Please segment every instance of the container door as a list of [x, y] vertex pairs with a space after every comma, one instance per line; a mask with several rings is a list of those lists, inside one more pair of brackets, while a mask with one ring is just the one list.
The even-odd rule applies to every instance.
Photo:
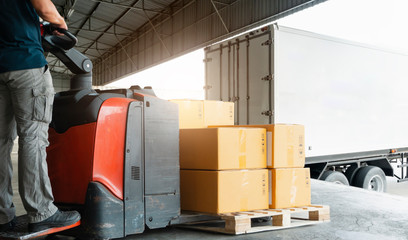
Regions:
[[234, 102], [235, 108], [235, 124], [263, 124], [272, 123], [273, 104], [272, 59], [272, 48], [271, 33], [269, 28], [263, 28], [231, 40], [205, 48], [206, 56], [205, 62], [206, 66], [206, 100], [217, 100]]

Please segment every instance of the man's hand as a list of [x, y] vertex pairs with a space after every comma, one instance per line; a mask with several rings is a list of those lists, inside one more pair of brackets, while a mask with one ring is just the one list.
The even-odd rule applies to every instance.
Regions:
[[[66, 25], [65, 21], [58, 12], [51, 0], [30, 0], [34, 8], [39, 16], [44, 20], [50, 23], [55, 27], [57, 28], [68, 29], [67, 25]], [[62, 35], [64, 34], [57, 32], [59, 31], [54, 31], [54, 34], [58, 35]]]

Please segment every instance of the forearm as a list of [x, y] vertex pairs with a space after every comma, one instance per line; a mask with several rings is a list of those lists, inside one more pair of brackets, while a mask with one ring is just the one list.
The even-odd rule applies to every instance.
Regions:
[[58, 12], [51, 0], [30, 0], [38, 15], [44, 20], [48, 22], [49, 22], [55, 26], [60, 28], [67, 29], [67, 26], [63, 18]]

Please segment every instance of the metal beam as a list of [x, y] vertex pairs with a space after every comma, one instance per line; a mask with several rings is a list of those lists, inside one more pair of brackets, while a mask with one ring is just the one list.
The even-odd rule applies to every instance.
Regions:
[[132, 32], [134, 31], [134, 29], [130, 29], [126, 27], [116, 24], [112, 24], [112, 22], [108, 21], [105, 19], [93, 16], [89, 14], [84, 13], [78, 10], [75, 10], [75, 13], [78, 14], [82, 15], [85, 17], [83, 18], [91, 19], [95, 19], [102, 22], [119, 27], [127, 31]]
[[[147, 23], [140, 27], [134, 35], [138, 38], [127, 38], [110, 50], [94, 61], [97, 71], [95, 71], [95, 80], [102, 84], [113, 81], [115, 79], [109, 79], [109, 75], [103, 72], [110, 71], [125, 75], [140, 71], [158, 63], [166, 61], [178, 56], [240, 33], [257, 27], [293, 13], [328, 0], [259, 0], [255, 1], [241, 0], [230, 0], [226, 1], [214, 0], [207, 1], [189, 0], [176, 0], [163, 11], [167, 13], [172, 13], [169, 17], [159, 14], [154, 17], [150, 17]], [[141, 59], [137, 63], [136, 71], [127, 64], [128, 59], [119, 58], [119, 51], [124, 48], [129, 49], [133, 49], [131, 59]], [[162, 31], [168, 34], [164, 39], [161, 35]], [[152, 42], [152, 34], [159, 37]], [[166, 46], [160, 49], [153, 49], [159, 45]], [[121, 78], [121, 74], [113, 77]], [[107, 63], [111, 69], [108, 69]], [[141, 43], [145, 44], [144, 48]]]
[[[172, 19], [173, 16], [177, 14], [181, 14], [183, 10], [184, 10], [190, 7], [190, 5], [194, 4], [197, 0], [192, 0], [189, 2], [185, 4], [180, 7], [176, 7], [176, 6], [181, 0], [180, 0], [173, 3], [175, 5], [169, 5], [171, 6], [167, 7], [167, 11], [173, 12], [172, 16], [164, 18], [165, 19], [160, 19], [157, 22], [156, 19], [150, 19], [151, 23], [147, 23], [141, 27], [133, 33], [138, 37], [135, 39], [126, 39], [122, 42], [126, 42], [122, 45], [126, 46], [130, 45], [135, 42], [146, 36], [146, 33], [149, 32], [149, 25], [151, 28], [151, 24], [154, 24], [154, 26], [156, 26], [160, 25], [164, 22]], [[116, 45], [109, 51], [105, 53], [104, 54], [104, 55], [100, 57], [103, 59], [107, 59], [108, 55], [112, 54], [119, 49]], [[187, 25], [189, 26], [183, 26], [185, 27], [189, 27], [192, 25]], [[172, 34], [168, 35], [166, 36], [172, 36], [170, 35]], [[155, 24], [153, 23], [158, 22]], [[177, 10], [172, 10], [175, 9]]]
[[55, 5], [57, 9], [61, 16], [62, 16], [66, 19], [68, 19], [73, 12], [74, 10], [74, 6], [77, 0], [65, 0], [63, 4], [57, 5]]
[[227, 34], [228, 33], [230, 32], [224, 21], [217, 8], [213, 0], [211, 0], [211, 2], [219, 18], [223, 25], [226, 30]]
[[[111, 26], [109, 26], [102, 32], [106, 32], [105, 33], [113, 26], [117, 24], [117, 22], [121, 20], [131, 9], [130, 8], [125, 11], [119, 16], [115, 19]], [[95, 43], [96, 42], [102, 37], [104, 33], [102, 33], [95, 39]], [[131, 5], [133, 6], [137, 4], [139, 1], [140, 0], [135, 0]], [[85, 49], [84, 53], [85, 52], [89, 49]], [[99, 5], [101, 3], [97, 3], [99, 7]], [[91, 46], [94, 44], [89, 45]]]
[[[87, 43], [91, 45], [95, 43], [98, 43], [98, 42], [97, 40], [88, 38], [80, 35], [78, 35], [76, 36], [90, 41], [90, 43]], [[107, 43], [99, 42], [100, 43], [105, 45], [108, 46], [113, 47], [115, 46]]]
[[94, 29], [89, 29], [81, 28], [83, 29], [72, 27], [69, 28], [72, 30], [86, 31], [88, 32], [101, 33], [108, 34], [112, 35], [125, 37], [129, 37], [133, 38], [134, 37], [130, 34], [113, 33], [103, 31]]
[[94, 2], [101, 3], [111, 5], [122, 8], [135, 10], [142, 11], [152, 12], [158, 14], [162, 14], [170, 16], [170, 14], [164, 13], [159, 9], [147, 9], [143, 7], [142, 8], [140, 7], [131, 6], [117, 3], [111, 1], [97, 0], [90, 0]]
[[127, 52], [125, 48], [121, 43], [121, 41], [116, 37], [118, 36], [115, 36], [121, 47], [123, 52], [126, 54], [127, 58], [131, 61], [132, 65], [136, 68], [137, 66], [130, 56], [128, 52]]
[[68, 19], [69, 19], [71, 15], [72, 15], [75, 10], [74, 9], [75, 3], [76, 5], [77, 0], [65, 0], [64, 15], [65, 18]]
[[145, 15], [148, 21], [152, 28], [159, 40], [166, 50], [169, 56], [171, 56], [172, 55], [170, 51], [167, 47], [165, 43], [163, 41], [160, 35], [154, 25], [149, 17], [145, 11]]
[[[90, 13], [86, 15], [85, 19], [80, 26], [79, 29], [82, 29], [86, 23], [95, 12], [98, 7], [99, 7], [100, 3], [96, 3], [96, 4], [90, 12]], [[78, 34], [80, 30], [79, 31], [78, 29], [74, 35], [77, 35]]]

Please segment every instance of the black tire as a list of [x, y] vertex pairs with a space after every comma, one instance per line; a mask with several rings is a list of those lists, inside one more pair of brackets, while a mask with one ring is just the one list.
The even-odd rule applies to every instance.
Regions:
[[320, 180], [323, 180], [328, 182], [332, 182], [338, 184], [347, 185], [348, 187], [349, 183], [349, 182], [345, 175], [343, 173], [336, 171], [325, 171], [320, 178]]
[[352, 183], [353, 185], [354, 186], [373, 191], [382, 192], [386, 192], [387, 188], [387, 185], [386, 178], [385, 174], [381, 168], [374, 166], [364, 166], [366, 167], [361, 167], [357, 172]]
[[350, 184], [351, 185], [352, 185], [354, 178], [356, 174], [359, 169], [360, 168], [356, 165], [358, 164], [353, 164], [349, 166], [345, 172], [346, 173], [344, 173]]

